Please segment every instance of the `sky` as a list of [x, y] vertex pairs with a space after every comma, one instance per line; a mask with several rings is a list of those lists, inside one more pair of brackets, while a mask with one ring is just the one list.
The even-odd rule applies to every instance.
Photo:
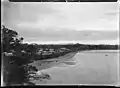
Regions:
[[114, 44], [119, 43], [119, 6], [117, 2], [107, 3], [80, 3], [49, 3], [27, 3], [24, 2], [20, 3], [15, 3], [3, 2], [2, 5], [2, 23], [8, 27], [18, 32], [20, 36], [24, 37], [24, 42], [31, 43], [66, 43], [70, 42], [75, 43], [77, 42], [82, 43], [101, 44]]

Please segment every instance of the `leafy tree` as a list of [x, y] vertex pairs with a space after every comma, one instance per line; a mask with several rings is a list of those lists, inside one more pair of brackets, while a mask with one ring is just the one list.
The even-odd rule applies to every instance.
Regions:
[[[10, 52], [10, 50], [14, 50], [19, 48], [16, 48], [22, 43], [23, 37], [19, 38], [18, 37], [18, 33], [17, 32], [7, 28], [6, 28], [3, 24], [1, 29], [2, 31], [2, 40], [3, 52]], [[18, 51], [19, 51], [19, 50], [18, 49]]]
[[[3, 25], [1, 29], [2, 29], [2, 48], [3, 46], [2, 50], [3, 54], [5, 52], [11, 52], [12, 49], [15, 53], [14, 56], [3, 56], [3, 64], [2, 62], [4, 69], [3, 67], [4, 71], [3, 69], [4, 76], [3, 78], [5, 85], [10, 85], [21, 84], [25, 82], [31, 84], [33, 84], [28, 81], [30, 80], [27, 80], [27, 76], [29, 75], [28, 72], [30, 70], [37, 71], [37, 70], [34, 66], [30, 66], [32, 67], [26, 65], [29, 63], [29, 59], [28, 57], [24, 57], [24, 55], [22, 58], [22, 51], [25, 51], [27, 48], [28, 44], [22, 44], [23, 37], [22, 39], [22, 37], [20, 38], [18, 37], [18, 33], [15, 31], [7, 28]], [[27, 56], [27, 53], [26, 54]]]

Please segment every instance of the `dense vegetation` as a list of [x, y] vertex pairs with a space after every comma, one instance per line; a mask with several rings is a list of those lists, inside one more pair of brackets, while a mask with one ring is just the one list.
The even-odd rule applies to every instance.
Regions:
[[[19, 84], [23, 84], [25, 83], [34, 85], [33, 83], [29, 82], [29, 76], [30, 72], [35, 73], [37, 71], [36, 67], [28, 65], [28, 64], [33, 62], [35, 60], [41, 60], [46, 59], [53, 58], [65, 55], [66, 54], [71, 52], [75, 52], [85, 50], [113, 50], [120, 49], [119, 45], [92, 45], [86, 44], [88, 45], [82, 44], [78, 44], [80, 43], [74, 44], [70, 44], [60, 45], [62, 44], [57, 45], [51, 44], [47, 45], [33, 44], [22, 43], [23, 39], [24, 39], [23, 37], [19, 37], [17, 32], [13, 30], [9, 29], [4, 26], [3, 25], [1, 29], [2, 31], [2, 58], [3, 66], [4, 79], [5, 85], [12, 85]], [[46, 75], [46, 77], [49, 77], [49, 75]], [[40, 78], [38, 77], [34, 78], [36, 79]]]

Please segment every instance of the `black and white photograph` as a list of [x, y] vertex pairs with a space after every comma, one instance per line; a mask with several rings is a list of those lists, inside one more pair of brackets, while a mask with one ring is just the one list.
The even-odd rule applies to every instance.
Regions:
[[120, 84], [119, 77], [119, 56], [120, 52], [119, 35], [119, 5], [117, 2], [107, 3], [101, 2], [103, 3], [93, 3], [95, 2], [87, 3], [56, 3], [58, 2], [53, 3], [19, 2], [20, 3], [3, 1], [1, 4], [1, 52], [2, 56], [1, 63], [2, 61], [1, 68], [1, 82], [2, 86], [23, 86], [30, 85], [28, 86], [45, 85], [110, 85], [117, 86]]

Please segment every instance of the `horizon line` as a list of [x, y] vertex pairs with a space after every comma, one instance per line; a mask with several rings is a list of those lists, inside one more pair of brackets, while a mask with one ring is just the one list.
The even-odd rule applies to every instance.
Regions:
[[104, 44], [109, 45], [120, 45], [119, 42], [119, 40], [97, 40], [95, 41], [82, 42], [80, 41], [33, 41], [29, 42], [27, 41], [23, 41], [23, 43], [34, 44], [78, 44], [76, 43], [83, 44], [88, 44], [101, 45], [99, 44], [104, 45], [102, 44], [106, 45]]

